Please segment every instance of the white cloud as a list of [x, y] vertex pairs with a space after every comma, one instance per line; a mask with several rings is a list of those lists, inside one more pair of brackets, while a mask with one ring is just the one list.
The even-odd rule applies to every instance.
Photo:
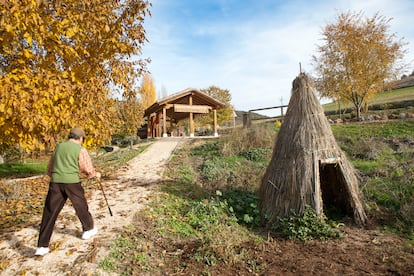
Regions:
[[[214, 2], [218, 7], [214, 14], [206, 14], [204, 19], [200, 10], [192, 15], [191, 1], [186, 2], [185, 11], [173, 6], [175, 2], [158, 0], [154, 4], [153, 17], [147, 20], [146, 29], [150, 42], [144, 48], [144, 57], [148, 56], [153, 60], [149, 67], [153, 75], [158, 90], [165, 86], [169, 94], [179, 91], [188, 87], [206, 88], [212, 84], [231, 91], [234, 106], [238, 109], [246, 110], [261, 107], [279, 105], [283, 97], [283, 105], [288, 103], [292, 81], [299, 74], [299, 61], [304, 71], [312, 73], [311, 56], [315, 53], [316, 45], [321, 43], [321, 28], [328, 22], [332, 22], [339, 11], [355, 11], [364, 10], [367, 16], [372, 16], [376, 11], [388, 18], [395, 17], [390, 23], [392, 31], [414, 43], [410, 11], [414, 10], [413, 1], [405, 0], [390, 1], [386, 0], [353, 1], [316, 1], [310, 6], [307, 1], [288, 1], [278, 8], [273, 1], [250, 1], [251, 9], [234, 10], [234, 5], [241, 2], [232, 0], [218, 0]], [[410, 43], [411, 58], [414, 51]], [[186, 14], [189, 18], [181, 18]]]

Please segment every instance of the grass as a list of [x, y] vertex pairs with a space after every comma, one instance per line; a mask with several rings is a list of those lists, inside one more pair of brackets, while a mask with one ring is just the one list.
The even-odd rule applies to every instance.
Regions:
[[414, 224], [414, 204], [412, 200], [414, 193], [414, 153], [414, 120], [395, 121], [372, 123], [335, 125], [331, 126], [340, 146], [348, 155], [361, 176], [361, 189], [365, 197], [369, 216], [375, 221], [380, 222], [382, 227], [403, 235], [414, 238], [413, 228]]
[[32, 176], [34, 175], [45, 174], [47, 166], [47, 162], [37, 163], [33, 163], [11, 162], [13, 163], [8, 163], [0, 164], [0, 178], [11, 177], [15, 178]]
[[395, 121], [367, 123], [343, 124], [335, 124], [331, 126], [334, 133], [337, 138], [342, 140], [347, 139], [355, 140], [360, 139], [367, 139], [371, 137], [391, 138], [395, 137], [403, 139], [414, 138], [414, 121], [410, 120], [395, 120]]

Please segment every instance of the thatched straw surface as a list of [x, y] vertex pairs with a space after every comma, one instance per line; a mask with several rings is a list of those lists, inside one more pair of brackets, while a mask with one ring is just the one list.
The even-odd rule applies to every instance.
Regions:
[[306, 206], [312, 206], [318, 215], [323, 216], [323, 208], [320, 169], [321, 164], [333, 164], [335, 178], [324, 180], [325, 188], [328, 184], [328, 189], [342, 195], [354, 220], [358, 224], [364, 224], [366, 220], [366, 215], [362, 204], [355, 170], [339, 147], [332, 132], [328, 121], [324, 114], [324, 110], [316, 97], [312, 82], [306, 74], [301, 73], [293, 82], [292, 93], [287, 113], [278, 135], [271, 160], [261, 184], [260, 191], [260, 201], [262, 213], [272, 222], [281, 217], [288, 217], [293, 209], [298, 214], [302, 214]]

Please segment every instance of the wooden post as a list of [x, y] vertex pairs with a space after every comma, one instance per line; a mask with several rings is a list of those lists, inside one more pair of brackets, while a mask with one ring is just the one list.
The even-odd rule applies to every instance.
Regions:
[[[189, 115], [190, 132], [190, 137], [194, 137], [194, 123], [193, 112], [190, 112]], [[192, 95], [189, 95], [189, 105], [191, 106], [193, 104], [192, 101]]]
[[249, 111], [247, 117], [247, 128], [250, 128], [251, 126], [251, 111]]
[[147, 138], [152, 138], [151, 132], [152, 126], [151, 115], [149, 114], [147, 118]]
[[217, 137], [218, 137], [217, 124], [217, 110], [215, 109], [213, 110], [214, 118], [213, 126], [214, 136]]
[[246, 128], [247, 126], [248, 115], [249, 114], [245, 113], [243, 115], [243, 128]]
[[314, 191], [314, 197], [315, 211], [318, 217], [320, 217], [321, 216], [323, 212], [321, 202], [321, 197], [320, 184], [319, 167], [320, 165], [317, 159], [317, 155], [316, 152], [312, 152], [313, 173]]
[[170, 119], [170, 136], [172, 137], [174, 136], [175, 128], [175, 124], [173, 119], [171, 117]]
[[159, 137], [160, 135], [160, 128], [159, 123], [160, 125], [160, 120], [161, 114], [159, 113], [156, 114], [155, 127], [156, 125], [155, 132], [155, 137]]
[[167, 129], [166, 122], [167, 124], [166, 115], [166, 108], [164, 105], [163, 110], [163, 137], [168, 137], [167, 130]]

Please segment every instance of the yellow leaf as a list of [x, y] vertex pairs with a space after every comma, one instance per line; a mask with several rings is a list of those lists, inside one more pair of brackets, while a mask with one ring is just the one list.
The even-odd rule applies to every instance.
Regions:
[[71, 103], [73, 105], [74, 104], [74, 100], [72, 96], [69, 98], [70, 105]]
[[62, 20], [61, 25], [64, 26], [65, 26], [71, 22], [69, 20], [65, 18], [65, 19]]
[[24, 56], [27, 58], [31, 58], [32, 56], [31, 50], [30, 52], [28, 49], [25, 49], [24, 52]]
[[32, 38], [30, 34], [26, 32], [23, 36], [27, 41], [31, 48], [32, 44]]
[[75, 33], [72, 28], [70, 28], [66, 31], [66, 35], [70, 38], [72, 38], [73, 37]]
[[2, 103], [0, 105], [0, 111], [2, 114], [5, 110], [5, 105], [6, 104]]
[[8, 24], [6, 25], [5, 26], [6, 31], [10, 33], [13, 32], [13, 26]]

